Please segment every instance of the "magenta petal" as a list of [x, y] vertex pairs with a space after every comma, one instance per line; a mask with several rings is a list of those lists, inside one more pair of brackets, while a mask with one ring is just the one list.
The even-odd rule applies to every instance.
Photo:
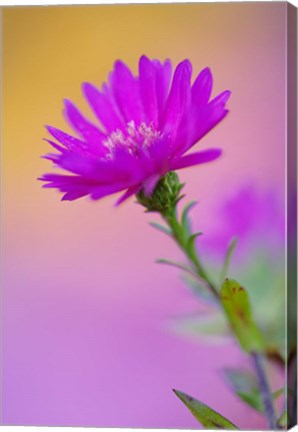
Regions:
[[83, 83], [83, 91], [85, 96], [94, 112], [102, 124], [109, 133], [115, 130], [124, 126], [124, 122], [116, 111], [110, 98], [105, 94], [100, 92], [96, 87], [89, 83]]
[[45, 188], [55, 188], [65, 193], [61, 200], [74, 200], [82, 197], [87, 195], [91, 192], [93, 187], [92, 183], [86, 181], [83, 177], [79, 176], [74, 176], [52, 175], [46, 174], [42, 179], [38, 179], [49, 182], [42, 186]]
[[51, 126], [46, 126], [47, 129], [49, 133], [69, 150], [72, 151], [86, 154], [88, 151], [88, 146], [82, 141], [56, 128]]
[[118, 200], [117, 200], [115, 205], [117, 206], [121, 204], [126, 200], [132, 196], [132, 195], [136, 194], [141, 190], [142, 186], [142, 185], [138, 184], [140, 185], [133, 186], [127, 189], [127, 191], [123, 194], [122, 194]]
[[152, 161], [152, 166], [155, 167], [155, 172], [160, 173], [165, 173], [167, 170], [170, 159], [169, 155], [171, 148], [172, 141], [166, 138], [161, 138], [161, 139], [154, 142], [148, 150], [149, 154], [150, 154], [150, 158]]
[[205, 108], [199, 109], [195, 106], [196, 107], [192, 106], [192, 110], [189, 116], [189, 130], [190, 134], [186, 140], [185, 136], [184, 139], [179, 138], [181, 144], [177, 148], [176, 155], [180, 155], [184, 153], [195, 144], [212, 129], [221, 121], [225, 118], [229, 111], [226, 109], [225, 105], [231, 95], [231, 91], [224, 91], [205, 106]]
[[213, 107], [214, 108], [219, 106], [223, 107], [228, 101], [231, 95], [231, 91], [227, 90], [221, 93], [212, 100], [209, 105]]
[[57, 162], [58, 166], [73, 173], [78, 174], [90, 179], [92, 178], [96, 180], [103, 179], [99, 176], [104, 176], [103, 170], [98, 170], [97, 167], [100, 162], [93, 158], [83, 157], [79, 154], [73, 153], [68, 153], [60, 156]]
[[42, 156], [43, 159], [49, 160], [56, 164], [59, 163], [60, 157], [60, 155], [59, 154], [49, 153], [47, 154]]
[[65, 100], [65, 113], [68, 120], [72, 127], [84, 138], [95, 145], [98, 144], [98, 148], [101, 142], [106, 136], [100, 130], [87, 120], [84, 117], [72, 102], [68, 100]]
[[89, 194], [89, 190], [87, 190], [81, 191], [77, 190], [75, 191], [71, 191], [64, 194], [61, 200], [62, 201], [73, 201], [77, 199], [81, 198], [88, 195]]
[[91, 194], [91, 199], [96, 200], [105, 197], [105, 196], [119, 192], [127, 187], [128, 186], [124, 184], [120, 184], [114, 183], [116, 184], [101, 185], [94, 187]]
[[150, 196], [152, 193], [160, 177], [160, 175], [156, 174], [148, 178], [144, 183], [144, 192], [146, 196]]
[[192, 104], [200, 108], [207, 104], [211, 95], [212, 87], [212, 76], [211, 72], [209, 68], [204, 68], [206, 69], [202, 70], [196, 79], [192, 87]]
[[127, 123], [133, 120], [136, 124], [140, 124], [143, 119], [143, 115], [140, 94], [137, 80], [132, 74], [129, 68], [121, 61], [117, 61], [114, 67], [114, 71], [111, 75], [111, 83], [113, 88], [114, 94], [115, 99], [124, 118]]
[[116, 184], [102, 185], [97, 183], [82, 176], [68, 176], [56, 174], [46, 174], [38, 180], [49, 182], [43, 186], [46, 188], [56, 188], [65, 193], [62, 200], [73, 200], [86, 195], [90, 194], [93, 199], [98, 199], [110, 194], [118, 192], [128, 187], [124, 184]]
[[59, 145], [53, 141], [45, 138], [44, 137], [44, 141], [48, 142], [49, 144], [57, 150], [62, 153], [63, 153], [67, 150], [65, 148]]
[[82, 184], [87, 185], [95, 185], [94, 181], [88, 180], [85, 178], [81, 176], [73, 175], [69, 175], [57, 174], [47, 173], [49, 174], [45, 174], [40, 178], [38, 180], [49, 182], [49, 183], [44, 185], [44, 187], [52, 187], [51, 184], [54, 184], [59, 186], [59, 187], [64, 185], [65, 187], [69, 186], [73, 186], [75, 185], [77, 186]]
[[108, 160], [84, 157], [73, 153], [70, 153], [60, 156], [58, 163], [60, 167], [71, 172], [82, 175], [87, 179], [99, 184], [106, 184], [124, 182], [128, 186], [132, 183], [136, 183], [142, 175], [142, 172], [135, 160], [127, 153], [118, 151], [116, 156], [113, 161]]
[[166, 103], [169, 91], [171, 78], [172, 74], [172, 65], [170, 60], [166, 60], [162, 65], [158, 60], [154, 59], [152, 62], [154, 66], [156, 75], [156, 90], [158, 106], [159, 120], [159, 125], [161, 126], [162, 117]]
[[184, 113], [190, 102], [190, 89], [191, 69], [191, 65], [189, 61], [185, 60], [178, 65], [175, 71], [172, 84], [171, 90], [168, 99], [165, 111], [164, 116], [163, 126], [166, 132], [171, 131], [172, 134], [178, 127]]
[[150, 60], [145, 56], [141, 56], [139, 63], [139, 78], [140, 90], [143, 106], [144, 113], [148, 124], [152, 122], [155, 127], [157, 127], [158, 121], [158, 106], [156, 90], [156, 72], [154, 66]]
[[[194, 129], [195, 134], [194, 134], [192, 143], [191, 145], [195, 144], [198, 141], [204, 136], [220, 122], [227, 115], [229, 111], [223, 107], [218, 107], [215, 109], [211, 110], [204, 120], [205, 121], [198, 121], [199, 127], [196, 129]], [[186, 151], [188, 148], [184, 150]]]
[[172, 161], [170, 168], [173, 170], [185, 168], [191, 166], [208, 162], [212, 161], [216, 159], [220, 156], [222, 152], [221, 149], [215, 148], [214, 149], [210, 149], [195, 153], [193, 153]]

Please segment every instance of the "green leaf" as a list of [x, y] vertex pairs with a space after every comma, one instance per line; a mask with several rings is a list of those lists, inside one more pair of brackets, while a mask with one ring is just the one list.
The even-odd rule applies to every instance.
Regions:
[[188, 216], [188, 215], [190, 211], [197, 203], [196, 201], [191, 201], [185, 206], [182, 212], [181, 219], [181, 224], [189, 234], [190, 231], [190, 222]]
[[197, 275], [194, 276], [190, 274], [184, 274], [182, 275], [182, 279], [185, 284], [189, 287], [192, 293], [202, 300], [208, 303], [217, 304], [217, 300], [215, 299], [213, 294], [211, 293], [206, 284], [206, 282], [204, 286], [204, 281], [202, 280], [198, 281], [198, 279]]
[[178, 390], [174, 390], [174, 392], [177, 396], [186, 406], [198, 421], [207, 429], [214, 429], [235, 430], [239, 430], [236, 426], [227, 419], [212, 409], [208, 406], [188, 395]]
[[[252, 389], [251, 393], [247, 393], [239, 391], [237, 393], [240, 398], [249, 405], [256, 410], [262, 413], [264, 412], [264, 407], [262, 398], [257, 388], [253, 389]], [[284, 389], [279, 389], [271, 394], [274, 401], [276, 399], [283, 393]]]
[[187, 247], [193, 250], [195, 246], [195, 241], [197, 237], [202, 235], [204, 233], [200, 232], [198, 232], [193, 234], [188, 238], [188, 242]]
[[156, 229], [166, 234], [171, 237], [172, 237], [172, 231], [166, 227], [158, 223], [154, 222], [149, 222], [150, 225]]
[[238, 239], [236, 237], [232, 239], [228, 246], [228, 247], [224, 260], [223, 267], [220, 274], [220, 284], [226, 278], [229, 268], [232, 256], [236, 247]]
[[221, 298], [222, 304], [228, 319], [241, 347], [247, 352], [263, 352], [265, 348], [264, 345], [263, 337], [253, 319], [249, 298], [246, 291], [237, 281], [230, 279], [226, 279], [222, 285], [221, 294]]
[[[261, 331], [266, 344], [266, 350], [270, 355], [275, 354], [283, 358], [285, 362], [287, 358], [286, 341], [288, 346], [291, 346], [292, 342], [285, 339], [286, 327], [288, 323], [289, 329], [296, 328], [293, 322], [294, 328], [286, 318], [286, 310], [287, 312], [284, 283], [285, 265], [281, 252], [280, 256], [273, 255], [266, 249], [266, 245], [260, 246], [254, 250], [253, 254], [248, 260], [233, 267], [234, 277], [236, 280], [240, 280], [244, 287], [249, 287], [249, 296], [253, 311], [254, 319]], [[288, 339], [295, 333], [292, 331], [288, 331]], [[270, 269], [270, 271], [264, 271], [264, 269]], [[270, 301], [270, 307], [267, 306]]]
[[223, 373], [225, 378], [228, 383], [235, 392], [250, 392], [254, 389], [258, 388], [256, 377], [250, 372], [245, 370], [240, 369], [224, 368]]
[[285, 391], [284, 387], [281, 388], [273, 392], [272, 395], [273, 399], [277, 399], [277, 398], [285, 393]]
[[262, 413], [264, 410], [262, 399], [262, 398], [258, 390], [254, 390], [254, 393], [251, 393], [237, 392], [237, 395], [246, 403], [257, 411]]
[[261, 397], [259, 393], [257, 381], [254, 375], [248, 371], [236, 369], [227, 368], [223, 371], [226, 379], [234, 392], [246, 403], [258, 411], [263, 412], [263, 405]]
[[190, 273], [195, 276], [196, 276], [196, 274], [192, 267], [186, 264], [170, 260], [166, 259], [159, 259], [155, 261], [160, 264], [163, 264], [175, 267], [186, 272]]
[[280, 418], [278, 419], [277, 423], [280, 428], [285, 428], [285, 430], [288, 426], [288, 416], [287, 411], [284, 411]]
[[[248, 371], [227, 368], [223, 370], [224, 375], [232, 389], [244, 402], [259, 412], [263, 413], [264, 411], [263, 403], [262, 398], [258, 389], [258, 384], [255, 376]], [[275, 400], [284, 392], [284, 388], [280, 388], [272, 393], [272, 399]]]
[[199, 316], [185, 317], [179, 319], [174, 321], [173, 325], [174, 331], [185, 334], [186, 333], [194, 337], [201, 338], [205, 338], [210, 343], [214, 342], [217, 339], [221, 339], [225, 338], [229, 336], [229, 329], [227, 325], [226, 320], [224, 316], [221, 312], [214, 312], [206, 314], [200, 314]]

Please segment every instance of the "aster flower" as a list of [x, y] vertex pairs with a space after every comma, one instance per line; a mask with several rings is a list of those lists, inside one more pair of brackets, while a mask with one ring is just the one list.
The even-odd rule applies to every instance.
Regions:
[[70, 135], [50, 125], [46, 128], [54, 139], [45, 139], [59, 152], [45, 156], [59, 167], [71, 173], [71, 175], [57, 174], [46, 174], [40, 179], [46, 182], [45, 187], [58, 189], [64, 193], [62, 200], [74, 200], [87, 195], [96, 200], [108, 195], [124, 191], [118, 203], [141, 191], [150, 196], [160, 178], [168, 172], [211, 161], [217, 158], [221, 153], [220, 149], [215, 148], [184, 155], [188, 150], [225, 117], [228, 111], [225, 106], [230, 96], [230, 91], [224, 91], [210, 101], [212, 86], [212, 76], [209, 68], [203, 69], [191, 85], [192, 66], [189, 60], [182, 61], [176, 68], [172, 75], [171, 61], [149, 60], [145, 55], [139, 59], [139, 74], [136, 78], [122, 61], [116, 61], [108, 80], [99, 91], [93, 84], [83, 83], [83, 93], [98, 120], [98, 124], [94, 124], [84, 117], [71, 101], [65, 99], [65, 117], [78, 136]]

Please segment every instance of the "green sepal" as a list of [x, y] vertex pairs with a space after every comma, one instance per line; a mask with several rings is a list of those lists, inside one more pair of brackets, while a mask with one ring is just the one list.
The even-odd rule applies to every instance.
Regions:
[[148, 196], [143, 189], [136, 194], [137, 202], [143, 206], [144, 206], [147, 212], [157, 212], [161, 214], [166, 214], [171, 211], [175, 208], [177, 203], [182, 197], [180, 193], [184, 185], [180, 183], [179, 179], [176, 173], [171, 171], [166, 174], [160, 178], [153, 192]]
[[163, 225], [160, 224], [155, 222], [149, 222], [150, 225], [156, 229], [171, 237], [173, 237], [172, 231], [168, 228]]
[[224, 417], [215, 411], [205, 404], [190, 396], [182, 392], [177, 390], [173, 390], [177, 396], [186, 406], [197, 420], [207, 429], [212, 429], [235, 430], [240, 430], [234, 424]]
[[237, 281], [230, 279], [226, 279], [223, 284], [221, 290], [221, 298], [222, 304], [233, 331], [237, 338], [239, 343], [243, 349], [245, 351], [249, 353], [254, 352], [263, 352], [265, 349], [265, 344], [262, 335], [253, 319], [249, 298], [246, 291]]
[[[174, 203], [175, 207], [176, 207], [179, 202], [187, 195], [185, 194], [183, 194], [179, 196], [175, 199]], [[180, 189], [179, 192], [180, 194], [181, 189], [186, 185], [184, 184], [182, 184]]]

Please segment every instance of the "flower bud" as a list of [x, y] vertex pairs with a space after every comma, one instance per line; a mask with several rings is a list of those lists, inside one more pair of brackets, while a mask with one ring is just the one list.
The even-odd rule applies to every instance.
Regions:
[[145, 207], [149, 212], [157, 212], [163, 214], [165, 214], [174, 209], [177, 203], [181, 197], [180, 192], [184, 185], [180, 183], [178, 176], [175, 172], [168, 172], [167, 174], [160, 178], [152, 194], [149, 196], [146, 195], [143, 189], [136, 195], [138, 203]]

